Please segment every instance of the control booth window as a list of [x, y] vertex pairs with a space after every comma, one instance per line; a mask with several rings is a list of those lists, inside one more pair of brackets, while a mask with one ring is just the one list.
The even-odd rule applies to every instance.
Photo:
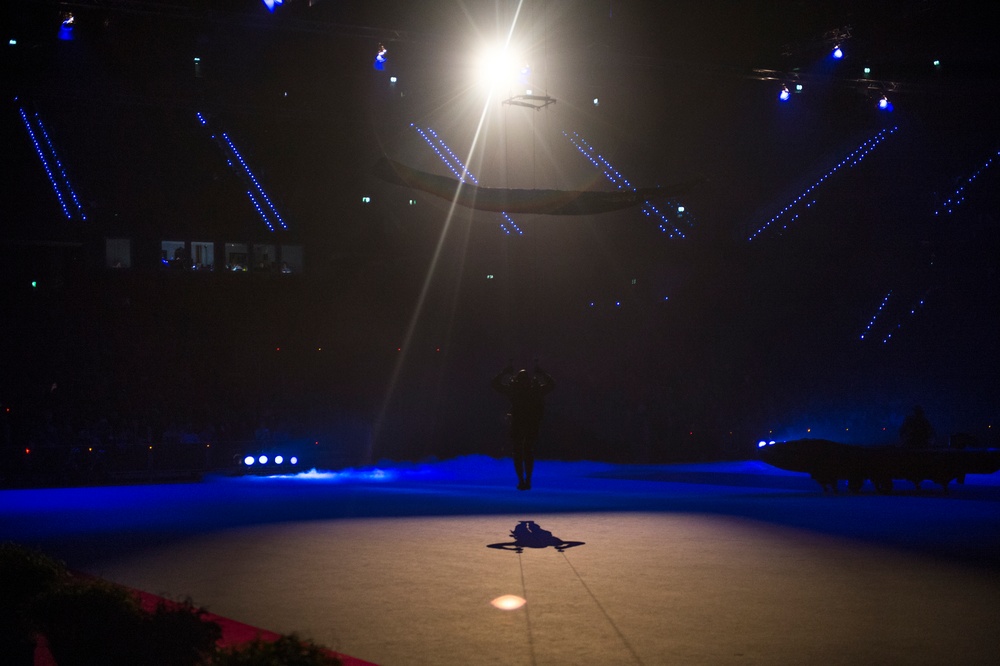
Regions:
[[282, 245], [280, 248], [280, 272], [283, 274], [300, 274], [303, 270], [303, 251], [301, 245]]
[[192, 269], [202, 271], [209, 271], [214, 270], [214, 244], [211, 242], [191, 242], [191, 263]]
[[253, 244], [253, 270], [260, 272], [267, 272], [277, 268], [275, 264], [276, 258], [276, 249], [274, 245], [266, 244]]
[[242, 243], [225, 243], [225, 250], [226, 270], [234, 272], [244, 272], [248, 270], [249, 262], [247, 245]]
[[186, 248], [184, 241], [162, 241], [160, 262], [163, 267], [180, 270], [188, 267]]

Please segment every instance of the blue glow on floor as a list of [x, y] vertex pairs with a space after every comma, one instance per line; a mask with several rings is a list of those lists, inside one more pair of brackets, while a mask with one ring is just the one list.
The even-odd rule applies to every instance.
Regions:
[[917, 491], [905, 483], [892, 496], [881, 496], [868, 489], [859, 494], [827, 495], [805, 474], [779, 470], [756, 460], [670, 465], [622, 465], [585, 461], [569, 462], [537, 461], [532, 491], [518, 491], [511, 459], [471, 456], [442, 461], [400, 464], [382, 463], [371, 467], [276, 476], [209, 476], [199, 483], [14, 490], [0, 490], [0, 540], [18, 541], [82, 559], [106, 557], [123, 548], [136, 548], [244, 526], [293, 522], [388, 517], [404, 517], [516, 515], [525, 520], [545, 514], [573, 512], [661, 512], [726, 516], [792, 527], [1000, 568], [995, 553], [1000, 551], [1000, 475], [970, 475], [964, 485], [952, 484], [949, 494], [928, 486]]

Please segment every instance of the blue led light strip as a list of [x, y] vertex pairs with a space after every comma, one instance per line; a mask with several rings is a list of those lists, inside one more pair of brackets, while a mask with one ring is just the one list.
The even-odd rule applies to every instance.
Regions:
[[[218, 136], [212, 133], [211, 137], [216, 143], [222, 152], [228, 166], [241, 175], [250, 187], [246, 193], [256, 211], [269, 230], [273, 232], [277, 229], [272, 222], [272, 217], [282, 229], [287, 229], [287, 225], [260, 183], [250, 169], [245, 160], [231, 139], [224, 131]], [[208, 119], [200, 112], [195, 112], [200, 126], [208, 126]]]
[[860, 335], [860, 339], [864, 340], [869, 333], [870, 333], [878, 318], [885, 308], [893, 292], [889, 291], [885, 296], [874, 314], [871, 318], [863, 333]]
[[858, 164], [886, 139], [897, 131], [898, 127], [894, 127], [890, 129], [883, 129], [860, 145], [824, 174], [790, 203], [783, 208], [748, 237], [747, 241], [752, 241], [773, 225], [783, 221], [781, 229], [787, 229], [788, 225], [798, 220], [802, 213], [792, 211], [798, 211], [801, 207], [810, 208], [816, 203], [816, 199], [810, 197], [814, 191], [842, 168], [852, 168]]
[[[232, 154], [238, 161], [241, 167], [241, 171], [249, 180], [256, 190], [262, 200], [282, 229], [287, 229], [287, 225], [282, 218], [276, 207], [250, 169], [243, 157], [227, 134], [224, 131], [221, 135]], [[264, 213], [264, 207], [260, 206], [256, 199], [252, 197], [254, 200], [255, 206], [267, 226], [274, 232], [274, 229]]]
[[925, 298], [921, 297], [911, 308], [908, 313], [903, 315], [896, 325], [882, 340], [882, 344], [887, 344], [892, 339], [893, 335], [899, 331], [902, 327], [905, 319], [909, 319], [915, 316], [925, 305]]
[[[432, 128], [424, 130], [412, 123], [411, 125], [455, 176], [462, 182], [470, 182], [478, 186], [478, 181], [474, 175], [437, 134]], [[501, 213], [502, 220], [499, 224], [502, 231], [509, 236], [512, 232], [522, 236], [523, 232], [506, 212]]]
[[[51, 140], [38, 114], [34, 114], [34, 119], [37, 124], [38, 130], [37, 134], [27, 114], [22, 107], [19, 111], [28, 133], [32, 141], [65, 217], [72, 220], [77, 215], [82, 222], [87, 219], [77, 196], [70, 183], [64, 167], [59, 159]], [[39, 133], [45, 141], [39, 141]], [[51, 157], [47, 157], [45, 147]], [[67, 203], [67, 199], [72, 203], [72, 207]]]
[[[594, 167], [602, 172], [605, 177], [618, 189], [635, 190], [636, 188], [613, 166], [584, 139], [575, 131], [572, 136], [563, 130], [563, 134]], [[642, 208], [644, 214], [648, 217], [655, 217], [661, 220], [658, 224], [660, 231], [668, 234], [671, 238], [676, 235], [682, 238], [686, 238], [685, 233], [668, 218], [666, 214], [648, 201], [645, 201]], [[676, 203], [671, 200], [670, 204], [676, 206]]]
[[250, 189], [245, 192], [261, 218], [269, 229], [271, 232], [275, 231], [274, 227], [266, 213], [261, 206], [258, 200]]
[[972, 185], [987, 169], [991, 167], [996, 156], [1000, 156], [1000, 150], [994, 155], [990, 156], [981, 166], [960, 184], [948, 199], [944, 202], [935, 210], [934, 215], [939, 216], [942, 214], [949, 215], [953, 213], [955, 209], [965, 202], [966, 196], [965, 192], [967, 187]]

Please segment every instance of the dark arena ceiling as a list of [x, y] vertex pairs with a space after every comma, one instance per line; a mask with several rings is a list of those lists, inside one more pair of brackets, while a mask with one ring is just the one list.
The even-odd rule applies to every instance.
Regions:
[[[615, 417], [587, 426], [609, 399], [667, 414], [655, 422], [665, 441], [690, 428], [753, 431], [798, 422], [890, 424], [918, 401], [948, 430], [988, 430], [1000, 406], [998, 181], [1000, 45], [978, 2], [885, 2], [574, 0], [375, 2], [289, 0], [270, 9], [261, 0], [28, 2], [2, 4], [3, 130], [9, 173], [0, 192], [5, 252], [19, 282], [38, 265], [12, 249], [124, 236], [151, 241], [270, 237], [205, 134], [227, 131], [277, 203], [288, 226], [272, 235], [305, 247], [307, 280], [269, 302], [283, 322], [229, 330], [230, 342], [249, 350], [276, 345], [357, 347], [344, 381], [364, 381], [375, 412], [476, 413], [470, 396], [509, 358], [543, 358], [561, 381], [563, 421], [613, 440]], [[461, 208], [374, 177], [372, 167], [384, 156], [418, 170], [456, 179], [459, 159], [485, 188], [608, 191], [702, 181], [685, 197], [592, 216], [501, 215]], [[25, 130], [22, 112], [42, 116], [89, 213], [85, 223], [66, 220]], [[506, 41], [530, 72], [490, 92], [475, 78], [484, 47]], [[504, 103], [527, 91], [554, 101], [539, 109]], [[406, 391], [422, 392], [429, 376], [434, 396], [398, 407]], [[164, 291], [162, 297], [183, 310], [184, 295]], [[403, 362], [389, 353], [414, 348]], [[11, 307], [34, 308], [8, 296]]]

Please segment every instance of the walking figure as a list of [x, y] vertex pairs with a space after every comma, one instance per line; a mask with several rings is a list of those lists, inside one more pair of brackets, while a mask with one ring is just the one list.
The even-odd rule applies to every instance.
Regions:
[[518, 479], [518, 490], [530, 490], [534, 461], [534, 448], [544, 411], [544, 396], [554, 388], [555, 382], [536, 362], [533, 377], [524, 369], [515, 372], [511, 361], [493, 380], [491, 384], [494, 389], [507, 396], [510, 401], [509, 423], [514, 466]]

